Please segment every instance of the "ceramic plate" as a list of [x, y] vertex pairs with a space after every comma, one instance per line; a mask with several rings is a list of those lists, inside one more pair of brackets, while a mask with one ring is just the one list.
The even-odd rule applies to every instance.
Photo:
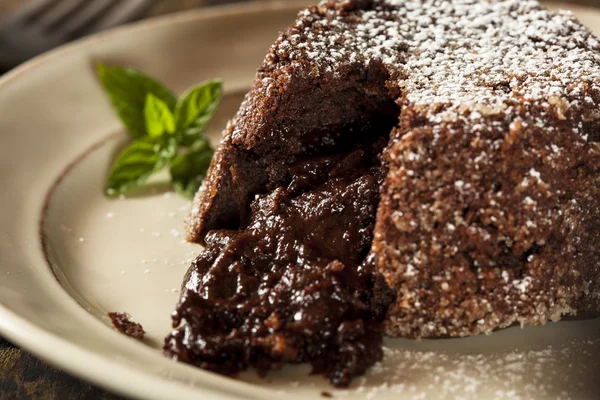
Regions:
[[[474, 398], [600, 398], [600, 320], [556, 323], [534, 328], [505, 330], [486, 337], [431, 341], [387, 340], [385, 360], [346, 390], [334, 390], [319, 376], [310, 376], [307, 366], [289, 367], [262, 380], [251, 370], [235, 380], [167, 360], [160, 352], [161, 342], [170, 329], [170, 314], [179, 296], [178, 289], [190, 261], [201, 249], [182, 240], [183, 226], [189, 203], [165, 188], [165, 177], [157, 177], [150, 192], [110, 201], [101, 192], [111, 160], [127, 138], [94, 76], [93, 65], [98, 61], [138, 67], [179, 91], [208, 78], [222, 77], [226, 86], [226, 97], [209, 131], [215, 142], [228, 118], [232, 116], [253, 79], [254, 72], [279, 31], [292, 21], [301, 4], [296, 2], [278, 2], [197, 11], [152, 20], [97, 35], [36, 58], [0, 79], [0, 333], [22, 347], [74, 374], [116, 392], [140, 398], [227, 399], [315, 398], [325, 391], [343, 398], [446, 398], [451, 397]], [[108, 311], [128, 311], [149, 333], [142, 344], [115, 332], [106, 317]], [[577, 7], [575, 11], [591, 29], [600, 32], [600, 12]]]

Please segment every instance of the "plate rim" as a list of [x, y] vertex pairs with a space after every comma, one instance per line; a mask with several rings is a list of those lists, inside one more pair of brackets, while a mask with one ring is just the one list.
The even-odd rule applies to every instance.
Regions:
[[[201, 394], [206, 398], [227, 400], [240, 399], [239, 394], [234, 391], [227, 392], [222, 388], [213, 388], [206, 386], [194, 386], [157, 376], [126, 365], [119, 364], [107, 357], [73, 343], [37, 325], [0, 303], [0, 334], [10, 342], [74, 376], [114, 393], [134, 398], [169, 398], [174, 395], [194, 398]], [[258, 14], [267, 11], [288, 11], [299, 10], [307, 6], [307, 0], [278, 0], [276, 1], [255, 1], [244, 3], [233, 3], [176, 12], [127, 24], [82, 38], [43, 53], [8, 71], [0, 79], [0, 90], [23, 76], [62, 56], [113, 38], [159, 27], [195, 21], [199, 22], [222, 17], [238, 16]], [[82, 369], [80, 359], [85, 359], [87, 367]], [[128, 382], [144, 382], [144, 385], [132, 385]]]
[[[172, 398], [175, 394], [187, 398], [195, 398], [200, 394], [206, 398], [230, 400], [239, 399], [239, 390], [226, 391], [225, 387], [211, 387], [204, 385], [193, 386], [145, 372], [129, 366], [116, 363], [108, 357], [71, 342], [46, 329], [40, 327], [0, 303], [0, 334], [14, 344], [72, 375], [115, 393], [135, 398]], [[0, 79], [0, 90], [26, 74], [60, 57], [114, 37], [168, 25], [173, 25], [193, 21], [202, 21], [220, 17], [257, 14], [266, 11], [287, 11], [298, 10], [307, 6], [307, 0], [278, 0], [274, 1], [255, 1], [244, 3], [236, 3], [177, 12], [132, 23], [94, 34], [59, 47], [37, 56], [4, 74]], [[600, 16], [600, 9], [551, 0], [544, 3], [572, 10], [590, 10]], [[87, 367], [82, 369], [80, 359], [85, 359]], [[145, 383], [142, 385], [131, 385], [130, 382]], [[62, 355], [69, 354], [69, 358]]]

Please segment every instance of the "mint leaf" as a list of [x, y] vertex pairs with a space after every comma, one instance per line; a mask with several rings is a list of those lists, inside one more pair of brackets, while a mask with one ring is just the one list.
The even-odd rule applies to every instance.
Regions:
[[189, 152], [177, 156], [171, 160], [170, 167], [170, 171], [172, 184], [176, 191], [191, 200], [199, 188], [203, 177], [205, 176], [210, 164], [214, 151], [205, 139], [198, 139], [192, 146]]
[[147, 136], [146, 125], [144, 115], [144, 108], [147, 94], [150, 93], [165, 103], [170, 110], [174, 110], [178, 99], [167, 89], [155, 80], [133, 69], [108, 66], [101, 63], [97, 67], [97, 74], [113, 106], [119, 117], [125, 126], [130, 136], [135, 139]]
[[175, 122], [174, 117], [167, 104], [163, 101], [151, 93], [147, 93], [144, 109], [144, 114], [147, 134], [151, 137], [159, 137], [163, 135], [165, 131], [171, 134], [175, 132]]
[[169, 164], [173, 189], [183, 195], [192, 199], [208, 169], [214, 152], [203, 136], [206, 126], [215, 113], [222, 97], [222, 84], [220, 80], [211, 80], [189, 90], [178, 101], [174, 94], [154, 79], [133, 69], [108, 66], [101, 63], [97, 65], [97, 74], [115, 110], [134, 142], [121, 152], [115, 161], [108, 178], [105, 190], [106, 196], [114, 196], [126, 193], [145, 183], [151, 175]]
[[155, 172], [164, 167], [171, 158], [175, 155], [176, 145], [173, 139], [167, 140], [159, 140], [147, 137], [137, 140], [122, 151], [117, 158], [110, 173], [105, 189], [105, 194], [112, 197], [126, 193], [142, 184]]
[[197, 139], [204, 130], [206, 125], [214, 115], [221, 100], [222, 96], [222, 83], [219, 79], [205, 82], [198, 86], [187, 91], [177, 103], [175, 109], [175, 118], [177, 122], [177, 130], [182, 136], [184, 142], [189, 145], [193, 140]]

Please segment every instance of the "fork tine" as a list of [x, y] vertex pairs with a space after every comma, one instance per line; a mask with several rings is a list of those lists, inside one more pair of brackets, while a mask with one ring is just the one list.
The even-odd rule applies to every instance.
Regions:
[[114, 7], [120, 0], [95, 0], [88, 3], [88, 6], [79, 13], [67, 21], [61, 29], [70, 40], [82, 36], [88, 30], [93, 21], [96, 20], [101, 19], [103, 15], [109, 13], [112, 7]]
[[91, 25], [87, 33], [95, 32], [137, 19], [144, 15], [147, 12], [154, 2], [154, 0], [124, 0], [118, 2], [118, 6], [111, 8], [110, 12], [106, 13]]
[[30, 21], [34, 21], [57, 4], [61, 2], [61, 0], [29, 0], [26, 4], [22, 6], [16, 11], [12, 14], [14, 18], [26, 20]]
[[75, 14], [83, 8], [90, 2], [86, 0], [63, 0], [45, 13], [38, 19], [36, 21], [36, 25], [46, 32], [51, 32], [58, 28], [63, 22], [67, 21]]

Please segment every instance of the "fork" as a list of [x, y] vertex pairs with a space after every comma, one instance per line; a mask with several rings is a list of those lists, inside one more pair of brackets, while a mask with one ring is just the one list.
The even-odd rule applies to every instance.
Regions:
[[34, 56], [59, 45], [86, 35], [138, 19], [146, 13], [155, 0], [30, 0], [29, 3], [12, 13], [0, 17], [0, 68], [9, 69]]

